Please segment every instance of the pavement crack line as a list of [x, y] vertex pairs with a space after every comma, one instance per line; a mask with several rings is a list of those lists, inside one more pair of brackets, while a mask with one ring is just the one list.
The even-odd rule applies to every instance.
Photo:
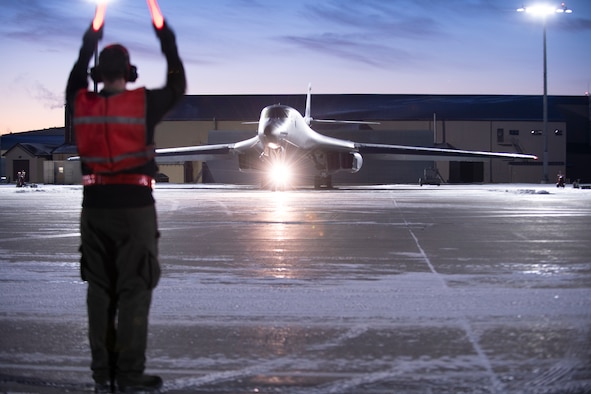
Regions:
[[[504, 386], [494, 371], [490, 361], [486, 354], [478, 342], [477, 336], [474, 332], [467, 318], [464, 314], [460, 313], [458, 317], [462, 328], [465, 332], [467, 337], [490, 378], [493, 389], [495, 393], [501, 393], [505, 391]], [[391, 198], [393, 203], [404, 224], [415, 243], [420, 255], [432, 273], [440, 282], [444, 290], [448, 293], [452, 293], [453, 291], [448, 285], [444, 278], [435, 268], [426, 252], [422, 247], [420, 242], [411, 225], [407, 220], [402, 210], [395, 199]]]
[[[294, 364], [295, 360], [293, 355], [291, 355], [270, 360], [266, 362], [246, 366], [236, 370], [212, 372], [200, 377], [194, 378], [181, 378], [165, 383], [165, 389], [169, 390], [194, 389], [200, 387], [222, 383], [269, 373]], [[309, 351], [316, 351], [337, 346], [346, 341], [359, 336], [367, 331], [367, 327], [364, 325], [360, 326], [354, 326], [339, 336], [328, 340], [324, 343], [308, 347], [300, 352]]]

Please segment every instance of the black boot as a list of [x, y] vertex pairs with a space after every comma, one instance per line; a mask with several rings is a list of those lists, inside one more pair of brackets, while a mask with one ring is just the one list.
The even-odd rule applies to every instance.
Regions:
[[118, 388], [120, 393], [158, 393], [163, 384], [162, 379], [158, 376], [141, 374], [143, 375], [132, 375], [118, 378]]

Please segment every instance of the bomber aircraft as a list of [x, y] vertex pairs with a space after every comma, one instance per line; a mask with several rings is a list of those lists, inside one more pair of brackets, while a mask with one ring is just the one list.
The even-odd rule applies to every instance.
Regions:
[[332, 175], [338, 172], [356, 173], [361, 169], [364, 155], [390, 160], [427, 160], [479, 161], [494, 158], [537, 160], [537, 156], [529, 154], [491, 152], [412, 146], [355, 142], [326, 136], [317, 132], [310, 127], [312, 122], [348, 123], [359, 124], [378, 124], [373, 122], [325, 120], [316, 120], [311, 117], [311, 86], [309, 84], [304, 117], [292, 107], [276, 104], [265, 107], [262, 111], [258, 122], [244, 122], [258, 125], [257, 135], [251, 138], [233, 143], [156, 149], [156, 163], [178, 163], [186, 161], [205, 161], [219, 159], [230, 156], [237, 156], [240, 171], [260, 173], [263, 177], [262, 187], [283, 188], [289, 184], [290, 173], [302, 168], [304, 163], [314, 171], [314, 186], [332, 188]]

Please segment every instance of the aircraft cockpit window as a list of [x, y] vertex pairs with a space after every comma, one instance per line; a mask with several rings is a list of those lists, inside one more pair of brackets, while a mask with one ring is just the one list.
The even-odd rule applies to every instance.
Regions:
[[288, 111], [286, 107], [282, 106], [273, 106], [267, 108], [264, 115], [269, 118], [276, 118], [283, 119], [288, 117]]

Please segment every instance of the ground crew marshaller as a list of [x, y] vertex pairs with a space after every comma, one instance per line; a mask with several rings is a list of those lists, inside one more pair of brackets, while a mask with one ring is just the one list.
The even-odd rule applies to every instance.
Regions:
[[159, 391], [163, 383], [161, 377], [144, 374], [145, 367], [149, 309], [153, 290], [159, 281], [158, 242], [159, 234], [152, 190], [153, 180], [157, 170], [154, 158], [154, 128], [167, 112], [183, 97], [186, 87], [184, 68], [177, 51], [175, 35], [166, 23], [154, 28], [167, 62], [167, 74], [166, 85], [159, 89], [140, 88], [127, 91], [126, 84], [137, 79], [137, 68], [131, 64], [128, 50], [120, 44], [109, 45], [101, 51], [98, 64], [90, 72], [96, 82], [105, 84], [99, 93], [88, 91], [88, 66], [98, 41], [102, 38], [103, 24], [99, 28], [91, 26], [85, 33], [78, 58], [70, 74], [66, 91], [67, 107], [72, 117], [77, 147], [81, 162], [84, 188], [80, 227], [81, 235], [81, 276], [88, 283], [87, 300], [90, 345], [92, 357], [91, 367], [96, 392], [147, 392]]

